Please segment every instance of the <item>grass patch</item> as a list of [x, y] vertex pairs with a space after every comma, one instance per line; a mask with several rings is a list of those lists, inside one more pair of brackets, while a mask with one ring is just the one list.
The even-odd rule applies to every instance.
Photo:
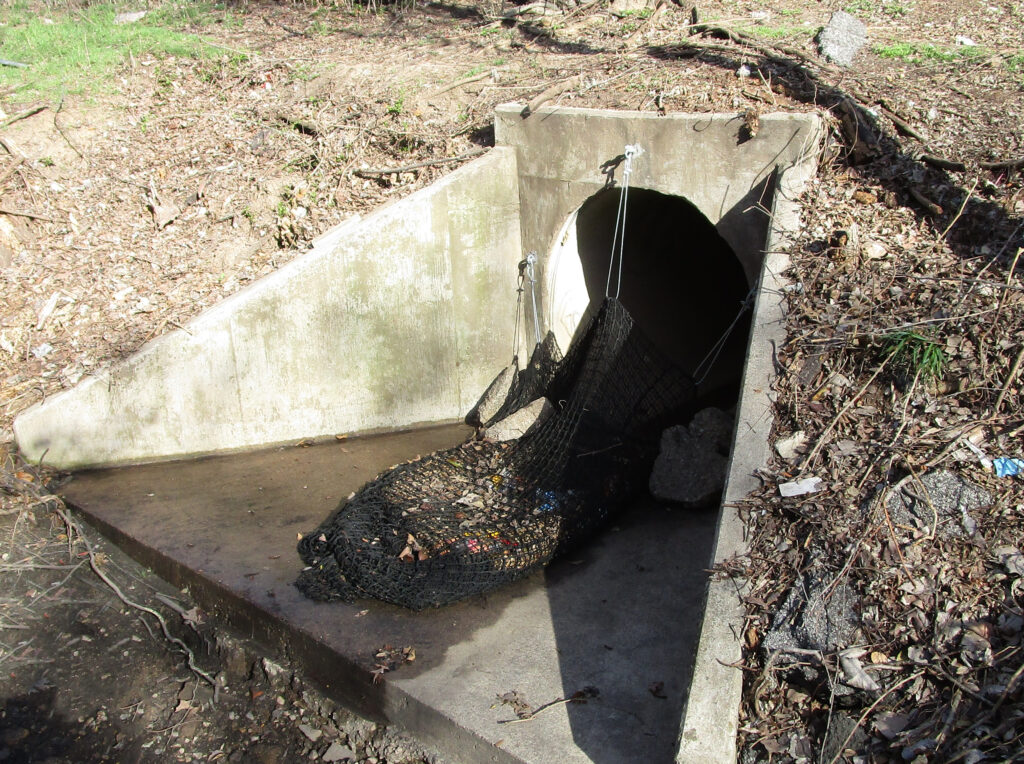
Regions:
[[900, 18], [909, 14], [912, 8], [899, 2], [877, 2], [877, 0], [855, 0], [843, 7], [847, 13], [858, 15], [869, 16], [877, 11], [894, 19]]
[[772, 40], [797, 38], [803, 36], [809, 36], [813, 34], [813, 30], [808, 27], [780, 25], [779, 26], [757, 25], [751, 28], [750, 32], [754, 35], [761, 38]]
[[197, 59], [223, 56], [224, 51], [203, 42], [193, 29], [218, 23], [234, 23], [233, 18], [217, 5], [181, 1], [156, 7], [135, 23], [115, 24], [115, 16], [126, 8], [107, 3], [78, 8], [69, 7], [49, 12], [40, 4], [17, 3], [9, 7], [4, 26], [0, 27], [0, 49], [2, 57], [30, 65], [23, 69], [0, 67], [0, 85], [19, 87], [14, 97], [20, 100], [41, 96], [55, 99], [62, 93], [108, 92], [114, 89], [113, 74], [128, 57], [175, 57]]
[[882, 58], [902, 60], [911, 63], [925, 63], [934, 62], [945, 63], [982, 57], [986, 54], [984, 50], [977, 46], [966, 46], [958, 48], [946, 48], [928, 44], [900, 42], [891, 44], [874, 46], [873, 51]]
[[891, 360], [895, 372], [911, 377], [919, 377], [924, 381], [941, 378], [944, 370], [946, 359], [942, 346], [934, 340], [919, 333], [911, 331], [897, 331], [883, 337], [883, 354]]

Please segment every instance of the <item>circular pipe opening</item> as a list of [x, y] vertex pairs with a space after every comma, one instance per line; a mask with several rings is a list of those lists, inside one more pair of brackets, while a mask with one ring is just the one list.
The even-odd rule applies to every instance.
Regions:
[[[701, 385], [701, 398], [707, 403], [733, 404], [738, 394], [748, 338], [750, 310], [737, 319], [750, 287], [739, 259], [705, 216], [687, 199], [640, 188], [632, 188], [627, 198], [620, 300], [653, 342], [683, 369], [699, 377], [702, 362], [735, 321], [715, 361]], [[548, 259], [545, 310], [549, 323], [563, 350], [590, 307], [598, 305], [605, 294], [617, 212], [621, 190], [613, 187], [592, 196], [567, 220]], [[611, 279], [611, 293], [615, 293], [618, 270], [617, 263]]]

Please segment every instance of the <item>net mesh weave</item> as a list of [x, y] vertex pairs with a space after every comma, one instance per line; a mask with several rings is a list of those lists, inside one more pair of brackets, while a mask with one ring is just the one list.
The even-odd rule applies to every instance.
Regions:
[[[556, 412], [535, 430], [514, 443], [470, 442], [394, 467], [366, 485], [298, 543], [299, 554], [307, 566], [296, 583], [304, 595], [320, 600], [374, 598], [415, 609], [442, 605], [491, 590], [533, 572], [601, 527], [615, 511], [644, 490], [660, 432], [666, 424], [682, 421], [692, 408], [696, 392], [692, 378], [669, 362], [640, 331], [625, 308], [616, 299], [606, 299], [585, 330], [578, 333], [564, 360], [556, 364], [557, 352], [544, 351], [553, 368], [540, 370], [546, 383], [543, 393], [554, 405]], [[518, 395], [515, 384], [508, 398]]]

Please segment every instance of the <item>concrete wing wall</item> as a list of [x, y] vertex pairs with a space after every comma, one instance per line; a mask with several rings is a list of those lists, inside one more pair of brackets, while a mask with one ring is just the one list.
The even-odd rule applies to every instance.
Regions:
[[22, 413], [14, 423], [18, 445], [28, 459], [67, 469], [157, 460], [293, 441], [301, 438], [457, 419], [467, 411], [497, 371], [511, 359], [517, 266], [520, 259], [519, 197], [514, 150], [499, 148], [414, 195], [330, 232], [315, 249], [199, 316], [186, 329], [159, 338], [122, 363]]

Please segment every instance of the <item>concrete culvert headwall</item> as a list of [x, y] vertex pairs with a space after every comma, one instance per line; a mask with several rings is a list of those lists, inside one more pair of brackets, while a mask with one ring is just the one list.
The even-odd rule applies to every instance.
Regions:
[[[303, 600], [292, 585], [298, 562], [291, 553], [297, 533], [386, 465], [454, 443], [461, 429], [423, 429], [400, 437], [355, 439], [343, 448], [284, 449], [83, 475], [72, 484], [76, 505], [110, 528], [173, 580], [187, 581], [206, 611], [238, 616], [241, 629], [272, 645], [283, 645], [340, 699], [370, 717], [403, 725], [460, 762], [733, 761], [736, 757], [743, 624], [742, 581], [701, 574], [747, 549], [737, 503], [755, 487], [768, 457], [774, 349], [783, 341], [786, 256], [798, 224], [797, 199], [814, 172], [824, 125], [814, 114], [762, 114], [757, 135], [742, 135], [739, 114], [647, 114], [545, 107], [524, 118], [522, 104], [496, 110], [496, 148], [430, 186], [326, 234], [314, 249], [112, 368], [22, 413], [14, 424], [18, 444], [28, 460], [69, 469], [179, 459], [222, 451], [460, 419], [510, 357], [517, 330], [532, 335], [515, 314], [518, 263], [535, 250], [541, 330], [554, 329], [564, 350], [591, 299], [604, 296], [627, 145], [644, 149], [631, 171], [621, 300], [650, 337], [691, 372], [734, 318], [751, 287], [758, 287], [751, 317], [736, 326], [707, 383], [705, 404], [736, 404], [736, 426], [722, 505], [717, 513], [644, 511], [542, 581], [526, 579], [483, 600], [404, 620], [392, 610], [342, 603], [326, 610]], [[560, 705], [529, 724], [502, 727], [494, 695], [517, 687], [535, 703], [575, 694], [582, 687], [600, 687], [597, 703]], [[385, 639], [421, 650], [418, 661], [371, 685], [365, 662]], [[665, 691], [652, 701], [647, 683], [654, 678]]]
[[[728, 406], [735, 403], [742, 373], [750, 319], [749, 311], [740, 312], [749, 290], [747, 277], [733, 250], [696, 206], [683, 198], [636, 187], [627, 193], [621, 279], [617, 260], [611, 271], [611, 291], [621, 284], [620, 299], [647, 336], [682, 369], [701, 379], [700, 394], [703, 403]], [[606, 188], [588, 199], [570, 218], [548, 261], [548, 276], [545, 287], [547, 318], [564, 348], [582, 316], [599, 305], [609, 282], [609, 265], [616, 229], [616, 216], [622, 194], [619, 188]], [[715, 353], [716, 342], [726, 337], [720, 353]]]

